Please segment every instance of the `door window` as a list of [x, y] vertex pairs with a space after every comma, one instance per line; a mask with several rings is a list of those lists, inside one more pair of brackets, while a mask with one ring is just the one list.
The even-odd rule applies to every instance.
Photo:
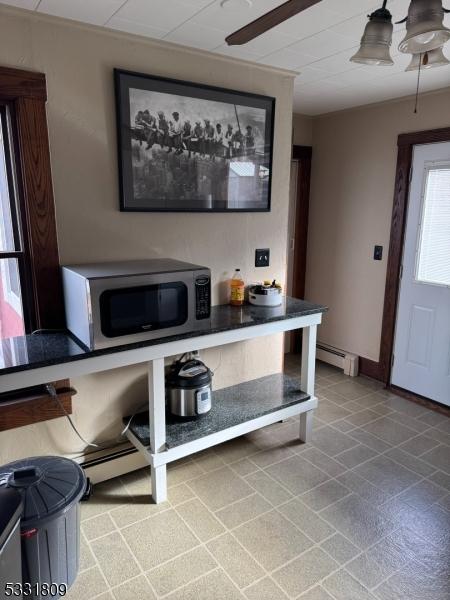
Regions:
[[426, 168], [426, 173], [423, 197], [422, 215], [420, 227], [419, 242], [416, 272], [416, 281], [424, 283], [450, 286], [450, 163], [443, 165]]

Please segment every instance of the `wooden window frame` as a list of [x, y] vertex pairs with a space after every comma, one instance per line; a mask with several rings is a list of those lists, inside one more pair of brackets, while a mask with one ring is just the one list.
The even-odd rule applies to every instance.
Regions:
[[24, 237], [24, 251], [28, 254], [31, 280], [32, 284], [30, 290], [32, 306], [31, 317], [32, 329], [64, 327], [64, 307], [60, 271], [50, 158], [45, 104], [47, 100], [46, 79], [44, 74], [0, 67], [0, 101], [7, 103], [12, 107], [11, 115], [18, 174], [18, 183], [19, 205], [23, 219], [27, 225]]
[[[17, 190], [23, 237], [23, 250], [27, 258], [28, 274], [20, 280], [25, 281], [27, 288], [24, 295], [28, 304], [27, 334], [36, 329], [59, 329], [65, 327], [64, 306], [58, 248], [46, 111], [47, 92], [45, 74], [4, 67], [0, 67], [0, 102], [9, 105], [14, 149], [15, 167], [17, 171]], [[62, 416], [63, 412], [47, 394], [31, 390], [23, 390], [23, 395], [15, 393], [11, 401], [3, 398], [0, 404], [0, 431]], [[71, 412], [71, 396], [73, 392], [68, 381], [56, 382], [56, 387], [62, 391], [60, 398], [66, 412]]]
[[[383, 382], [387, 387], [391, 387], [390, 382], [396, 320], [400, 281], [400, 272], [402, 263], [407, 211], [409, 199], [410, 178], [413, 156], [413, 150], [415, 145], [450, 141], [450, 127], [439, 129], [402, 134], [398, 136], [398, 151], [389, 250], [386, 279], [379, 360], [378, 362], [360, 357], [360, 373]], [[420, 401], [427, 400], [405, 391], [410, 399], [414, 398]], [[400, 389], [392, 386], [396, 391]]]

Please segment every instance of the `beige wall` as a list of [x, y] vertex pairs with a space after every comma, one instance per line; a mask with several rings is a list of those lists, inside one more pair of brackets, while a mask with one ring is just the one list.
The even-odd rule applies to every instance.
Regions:
[[[414, 102], [412, 98], [316, 117], [313, 122], [313, 152], [306, 290], [308, 298], [328, 305], [330, 309], [319, 332], [319, 340], [376, 361], [379, 357], [381, 327], [397, 153], [397, 136], [402, 133], [450, 126], [450, 89], [420, 97], [419, 114], [413, 114]], [[373, 248], [375, 244], [384, 246], [383, 261], [373, 261]]]
[[313, 142], [313, 118], [309, 116], [297, 113], [294, 113], [293, 118], [293, 145], [302, 145], [311, 146]]
[[[271, 247], [271, 276], [284, 280], [285, 274], [293, 82], [291, 74], [165, 44], [154, 43], [140, 38], [17, 11], [0, 8], [0, 61], [1, 65], [46, 72], [49, 101], [47, 106], [59, 245], [62, 263], [152, 257], [172, 257], [210, 266], [213, 274], [213, 302], [223, 301], [220, 283], [238, 266], [248, 280], [262, 277], [254, 268], [254, 250], [258, 247]], [[194, 81], [268, 95], [276, 97], [275, 139], [272, 212], [263, 214], [138, 214], [118, 212], [118, 200], [115, 114], [112, 71], [114, 67]], [[74, 419], [88, 439], [105, 440], [117, 434], [120, 428], [120, 417], [141, 404], [146, 395], [144, 370], [140, 367], [75, 379], [72, 384], [80, 391], [74, 400]], [[281, 370], [282, 338], [277, 336], [258, 341], [229, 346], [203, 354], [211, 368], [221, 365], [215, 377], [215, 386], [219, 387]], [[78, 451], [82, 445], [70, 431], [64, 419], [54, 421], [1, 434], [0, 463], [19, 456], [53, 452], [67, 454]]]

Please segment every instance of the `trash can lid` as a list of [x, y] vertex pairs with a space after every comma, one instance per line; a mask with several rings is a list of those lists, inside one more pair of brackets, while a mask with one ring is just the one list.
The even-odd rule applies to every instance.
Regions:
[[0, 468], [0, 487], [13, 488], [19, 492], [22, 498], [23, 504], [21, 527], [25, 528], [31, 525], [37, 525], [39, 521], [46, 520], [50, 517], [57, 517], [79, 501], [86, 488], [86, 479], [83, 471], [79, 465], [73, 461], [62, 457], [48, 456], [40, 456], [21, 460], [10, 463]]

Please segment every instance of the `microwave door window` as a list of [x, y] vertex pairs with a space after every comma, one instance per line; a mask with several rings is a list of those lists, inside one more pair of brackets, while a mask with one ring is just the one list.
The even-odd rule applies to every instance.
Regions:
[[180, 299], [179, 290], [173, 287], [163, 288], [159, 287], [157, 293], [148, 295], [149, 304], [148, 309], [148, 314], [154, 315], [153, 321], [161, 323], [170, 323], [176, 321], [182, 308], [180, 305]]
[[100, 306], [102, 333], [107, 337], [113, 337], [179, 326], [186, 322], [188, 311], [188, 299], [187, 286], [181, 282], [108, 290], [102, 293], [100, 297]]
[[126, 293], [110, 295], [109, 318], [110, 326], [111, 330], [119, 332], [124, 331], [130, 331], [138, 327], [144, 322], [147, 317], [146, 312], [145, 295], [136, 291]]

